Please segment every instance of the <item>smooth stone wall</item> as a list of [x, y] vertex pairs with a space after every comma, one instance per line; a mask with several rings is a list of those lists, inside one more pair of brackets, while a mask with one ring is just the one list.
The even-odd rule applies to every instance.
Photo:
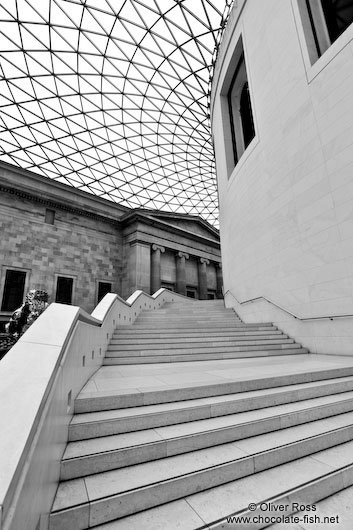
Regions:
[[[217, 61], [212, 92], [212, 125], [215, 145], [220, 204], [220, 226], [223, 264], [224, 291], [233, 294], [240, 303], [258, 297], [266, 297], [302, 318], [326, 315], [353, 314], [353, 108], [352, 104], [353, 78], [353, 24], [349, 27], [315, 63], [311, 66], [296, 0], [276, 1], [240, 0], [234, 7], [224, 35]], [[223, 83], [232, 73], [232, 55], [240, 36], [242, 38], [254, 118], [256, 135], [234, 169], [229, 171], [229, 153], [232, 138], [226, 128]], [[319, 352], [352, 354], [353, 318], [330, 324], [326, 321], [305, 323], [294, 338], [308, 337], [304, 344]], [[291, 334], [299, 325], [283, 314], [278, 320], [277, 310], [261, 303], [244, 307], [229, 299], [228, 303], [237, 309], [244, 320], [274, 320], [285, 324]]]

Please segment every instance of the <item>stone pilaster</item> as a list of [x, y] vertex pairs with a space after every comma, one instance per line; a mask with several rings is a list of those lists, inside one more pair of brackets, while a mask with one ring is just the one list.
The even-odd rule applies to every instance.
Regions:
[[199, 299], [208, 299], [207, 278], [207, 265], [209, 265], [210, 261], [205, 258], [201, 258], [199, 259], [198, 268], [199, 290]]
[[145, 291], [146, 293], [150, 293], [151, 267], [151, 248], [149, 244], [137, 241], [130, 244], [129, 249], [129, 258], [128, 262], [129, 272], [128, 270], [129, 278], [129, 294], [131, 294], [137, 289]]
[[176, 255], [176, 291], [180, 294], [186, 296], [186, 265], [185, 263], [186, 259], [189, 259], [189, 254], [182, 252], [178, 252]]
[[217, 284], [216, 291], [216, 297], [219, 299], [223, 298], [223, 285], [222, 268], [222, 264], [220, 263], [216, 263], [216, 286]]
[[161, 285], [161, 253], [165, 253], [165, 247], [155, 244], [152, 245], [151, 264], [151, 295], [158, 291]]

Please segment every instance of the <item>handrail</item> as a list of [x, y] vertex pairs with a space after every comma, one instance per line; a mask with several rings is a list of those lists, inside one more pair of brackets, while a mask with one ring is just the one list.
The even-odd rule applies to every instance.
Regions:
[[93, 317], [84, 311], [81, 308], [77, 316], [77, 320], [84, 323], [99, 327], [101, 327], [102, 323], [103, 322], [99, 319]]
[[[128, 308], [132, 308], [133, 304], [142, 296], [149, 298], [153, 301], [157, 300], [164, 292], [171, 293], [171, 292], [164, 288], [161, 288], [152, 295], [146, 293], [142, 290], [137, 290], [126, 300], [117, 294], [112, 295], [111, 293], [107, 293], [112, 297], [104, 297], [90, 315], [85, 314], [90, 318], [89, 323], [93, 323], [93, 325], [95, 320], [98, 324], [94, 325], [100, 325], [99, 323], [102, 318], [102, 314], [106, 314], [112, 306], [116, 300], [117, 300]], [[192, 300], [176, 292], [172, 292], [173, 297], [180, 298], [187, 301]]]
[[332, 321], [337, 318], [349, 318], [353, 317], [353, 314], [331, 315], [323, 315], [312, 317], [301, 317], [286, 309], [281, 306], [277, 303], [273, 301], [265, 296], [260, 296], [246, 300], [242, 301], [242, 302], [238, 300], [234, 294], [228, 289], [224, 294], [224, 298], [228, 293], [235, 299], [237, 303], [241, 305], [261, 300], [264, 300], [277, 307], [284, 312], [290, 315], [294, 318], [301, 321], [317, 320], [328, 319]]

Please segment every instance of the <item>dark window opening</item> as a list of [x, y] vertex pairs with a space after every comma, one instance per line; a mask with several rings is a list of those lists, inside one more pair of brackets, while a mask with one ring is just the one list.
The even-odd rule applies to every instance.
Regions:
[[196, 298], [196, 294], [195, 291], [187, 290], [186, 293], [187, 297], [192, 298]]
[[234, 165], [236, 165], [244, 152], [255, 136], [255, 128], [249, 88], [244, 55], [241, 47], [241, 53], [227, 96], [230, 121], [230, 130], [232, 138]]
[[240, 113], [242, 125], [244, 141], [244, 147], [246, 148], [254, 137], [255, 133], [252, 111], [249, 90], [248, 86], [248, 82], [246, 82], [243, 87], [241, 92], [240, 101]]
[[60, 277], [60, 275], [57, 279], [56, 297], [55, 300], [57, 303], [68, 304], [70, 305], [72, 302], [73, 280], [73, 278], [65, 277]]
[[322, 7], [329, 35], [331, 42], [334, 42], [346, 29], [353, 21], [353, 0], [321, 0]]
[[98, 302], [100, 302], [106, 294], [111, 292], [112, 290], [112, 284], [108, 282], [98, 282]]
[[[307, 18], [310, 24], [311, 29], [309, 32], [305, 30], [305, 23], [304, 26], [304, 31], [306, 34], [306, 38], [308, 45], [309, 54], [313, 63], [325, 52], [353, 22], [353, 0], [303, 0], [305, 3], [305, 12], [302, 11], [302, 17]], [[312, 51], [312, 47], [315, 47], [315, 52]]]
[[45, 223], [49, 224], [54, 225], [55, 217], [55, 210], [50, 209], [46, 209], [45, 216]]
[[215, 293], [211, 292], [208, 292], [208, 300], [214, 300], [215, 298]]
[[26, 272], [22, 271], [11, 270], [7, 270], [6, 273], [5, 280], [2, 303], [1, 310], [4, 311], [13, 311], [22, 305], [23, 301], [24, 292], [26, 276]]

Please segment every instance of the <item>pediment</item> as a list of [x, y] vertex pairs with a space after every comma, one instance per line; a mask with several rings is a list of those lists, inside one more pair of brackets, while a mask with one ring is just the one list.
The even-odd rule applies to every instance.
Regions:
[[157, 212], [151, 212], [145, 212], [148, 217], [152, 217], [172, 226], [186, 231], [190, 233], [196, 234], [219, 242], [219, 231], [207, 222], [200, 218], [195, 216], [184, 215], [161, 212], [155, 213]]

